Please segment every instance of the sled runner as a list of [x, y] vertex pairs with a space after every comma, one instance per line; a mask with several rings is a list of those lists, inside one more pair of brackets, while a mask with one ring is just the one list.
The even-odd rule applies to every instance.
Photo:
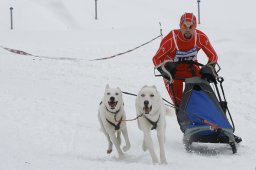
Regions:
[[[216, 71], [214, 67], [207, 65], [205, 66], [199, 63], [191, 61], [186, 61], [181, 64], [196, 65], [202, 67], [200, 72], [202, 77], [182, 78], [184, 77], [175, 77], [173, 69], [175, 69], [176, 65], [181, 63], [166, 62], [160, 67], [164, 70], [160, 73], [164, 78], [169, 79], [169, 85], [172, 90], [172, 80], [178, 79], [182, 79], [185, 83], [185, 87], [182, 98], [180, 106], [178, 106], [177, 101], [174, 101], [177, 117], [178, 122], [181, 130], [184, 134], [183, 139], [184, 146], [187, 151], [192, 151], [191, 145], [193, 142], [212, 143], [225, 143], [230, 145], [233, 153], [237, 153], [236, 143], [242, 142], [242, 139], [234, 135], [235, 127], [230, 113], [227, 104], [222, 84], [224, 79], [216, 74], [220, 71], [220, 66]], [[228, 112], [229, 117], [226, 116]], [[213, 89], [211, 85], [214, 87]]]

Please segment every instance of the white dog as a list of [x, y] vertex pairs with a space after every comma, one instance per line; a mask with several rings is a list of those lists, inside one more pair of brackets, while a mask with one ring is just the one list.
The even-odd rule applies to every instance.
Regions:
[[138, 123], [139, 129], [143, 131], [144, 135], [143, 141], [142, 148], [144, 151], [149, 150], [152, 160], [153, 163], [159, 163], [158, 157], [156, 155], [153, 145], [153, 143], [151, 135], [151, 130], [156, 130], [160, 149], [160, 163], [163, 164], [167, 164], [167, 162], [165, 152], [165, 145], [164, 147], [165, 140], [166, 122], [165, 117], [166, 113], [170, 113], [164, 104], [162, 99], [155, 86], [144, 86], [139, 92], [137, 97], [136, 100], [136, 106], [137, 116], [141, 115], [142, 116], [138, 118]]
[[[126, 116], [124, 110], [122, 95], [120, 88], [110, 88], [109, 85], [106, 85], [105, 92], [104, 96], [100, 105], [98, 113], [98, 116], [102, 131], [106, 135], [108, 142], [108, 147], [107, 152], [109, 155], [112, 151], [113, 142], [117, 150], [119, 157], [123, 156], [123, 152], [129, 150], [130, 146], [126, 124], [123, 120], [125, 120]], [[123, 147], [123, 151], [122, 151], [120, 147], [121, 143], [121, 137], [120, 135], [122, 132], [124, 139], [127, 145]]]

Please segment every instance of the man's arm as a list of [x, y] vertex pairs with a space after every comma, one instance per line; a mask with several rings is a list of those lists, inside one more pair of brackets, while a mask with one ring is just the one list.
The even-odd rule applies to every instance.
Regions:
[[170, 53], [173, 49], [174, 45], [172, 43], [172, 33], [169, 33], [162, 41], [159, 48], [157, 52], [153, 58], [154, 59], [152, 59], [155, 66], [156, 66], [160, 64], [167, 58], [171, 58]]
[[200, 32], [198, 33], [199, 35], [199, 42], [205, 54], [207, 55], [208, 59], [208, 63], [217, 63], [218, 59], [217, 53], [215, 51], [208, 38], [204, 33]]

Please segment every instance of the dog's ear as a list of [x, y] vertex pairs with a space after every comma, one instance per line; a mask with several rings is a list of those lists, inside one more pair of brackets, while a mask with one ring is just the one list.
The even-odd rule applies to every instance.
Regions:
[[122, 92], [120, 87], [117, 87], [117, 89], [120, 94], [120, 96], [122, 96]]
[[156, 86], [154, 85], [152, 85], [153, 88], [157, 90]]
[[105, 89], [109, 89], [110, 88], [108, 83], [105, 88]]
[[142, 89], [147, 87], [149, 86], [145, 85], [142, 87]]

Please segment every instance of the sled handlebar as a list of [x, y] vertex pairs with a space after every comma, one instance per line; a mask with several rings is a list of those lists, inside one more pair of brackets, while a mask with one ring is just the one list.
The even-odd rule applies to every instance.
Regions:
[[[177, 65], [182, 64], [186, 64], [197, 65], [202, 67], [206, 65], [203, 64], [198, 62], [192, 61], [182, 61], [180, 62], [176, 62]], [[169, 60], [169, 62], [170, 62], [170, 61]]]
[[[204, 65], [204, 64], [198, 62], [192, 61], [180, 61], [182, 62], [177, 62], [177, 65], [182, 64], [190, 64], [199, 66], [203, 67], [210, 64], [212, 63], [208, 63]], [[216, 73], [218, 73], [221, 69], [220, 65], [218, 63], [214, 63], [214, 67], [213, 67]], [[216, 65], [218, 67], [216, 70]]]
[[[174, 65], [173, 69], [175, 69], [177, 65], [184, 64], [192, 65], [196, 65], [202, 67], [206, 66], [207, 64], [204, 65], [204, 64], [194, 61], [188, 61], [174, 62], [171, 60], [167, 60], [165, 61], [160, 64], [156, 66], [155, 66], [154, 70], [154, 74], [156, 77], [159, 76], [163, 77], [169, 81], [171, 84], [173, 81], [173, 79], [185, 79], [186, 78], [176, 77], [174, 78], [174, 75], [170, 74], [169, 70], [168, 70], [165, 68], [166, 64], [171, 63]], [[216, 63], [213, 68], [216, 73], [216, 76], [217, 74], [221, 69], [221, 68], [218, 63]], [[155, 73], [155, 69], [161, 70], [162, 71], [158, 71], [162, 74], [158, 75]], [[218, 67], [216, 70], [216, 66]], [[216, 77], [218, 77], [217, 75]]]

